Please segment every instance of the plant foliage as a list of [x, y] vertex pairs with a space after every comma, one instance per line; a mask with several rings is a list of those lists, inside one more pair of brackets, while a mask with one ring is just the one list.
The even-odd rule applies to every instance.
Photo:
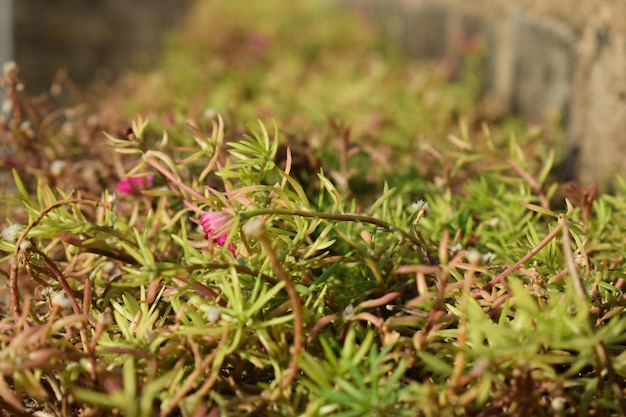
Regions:
[[[424, 125], [410, 123], [413, 105], [392, 80], [399, 70], [432, 75], [433, 68], [400, 62], [381, 69], [370, 62], [369, 74], [333, 97], [368, 95], [375, 86], [398, 102], [383, 110], [370, 102], [363, 110], [396, 122], [366, 134], [357, 109], [351, 108], [341, 117], [323, 112], [328, 93], [346, 80], [329, 65], [352, 44], [327, 40], [328, 33], [312, 31], [305, 40], [290, 36], [283, 49], [256, 56], [249, 48], [271, 45], [297, 26], [329, 15], [296, 2], [274, 10], [284, 27], [263, 22], [247, 47], [227, 54], [228, 34], [239, 40], [251, 22], [216, 16], [226, 27], [207, 40], [190, 28], [181, 47], [166, 54], [165, 74], [180, 65], [188, 71], [175, 80], [155, 74], [158, 82], [175, 84], [152, 110], [170, 102], [176, 114], [169, 127], [160, 117], [136, 117], [126, 134], [108, 131], [102, 165], [121, 170], [115, 179], [105, 175], [87, 191], [54, 175], [36, 175], [40, 171], [13, 169], [12, 185], [3, 196], [2, 273], [6, 286], [0, 324], [0, 406], [12, 415], [161, 416], [241, 415], [366, 416], [617, 415], [626, 412], [624, 395], [626, 372], [626, 327], [623, 265], [626, 182], [618, 179], [615, 194], [598, 196], [594, 186], [558, 185], [550, 177], [556, 157], [539, 131], [493, 126], [463, 117], [455, 125], [448, 105], [428, 107]], [[216, 104], [220, 95], [242, 94], [240, 115], [237, 105], [206, 117], [182, 103], [210, 81], [219, 87], [206, 99]], [[295, 100], [296, 92], [279, 83], [291, 67], [319, 65], [302, 83], [301, 109], [294, 113], [282, 100]], [[33, 153], [14, 111], [3, 132], [17, 159], [26, 161]], [[234, 69], [230, 75], [211, 66], [202, 80], [191, 63], [203, 58], [182, 52], [185, 48], [225, 52], [222, 64]], [[276, 123], [254, 122], [243, 132], [235, 119], [254, 120], [263, 93], [281, 89], [271, 107]], [[444, 128], [450, 133], [445, 146], [433, 143], [416, 146], [399, 144], [416, 125], [437, 139]], [[457, 83], [442, 79], [441, 104], [461, 91], [474, 94], [475, 78]], [[40, 161], [48, 170], [62, 154], [49, 148]], [[369, 37], [339, 26], [337, 36]], [[14, 109], [29, 103], [12, 89]], [[326, 76], [332, 87], [314, 94]], [[39, 127], [41, 136], [62, 134]], [[239, 73], [244, 68], [259, 70], [250, 76]], [[267, 12], [251, 4], [251, 14]], [[231, 16], [230, 5], [219, 12]]]

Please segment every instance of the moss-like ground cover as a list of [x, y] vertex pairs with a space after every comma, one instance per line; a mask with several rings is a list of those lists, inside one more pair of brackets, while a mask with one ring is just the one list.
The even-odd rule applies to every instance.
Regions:
[[372, 24], [358, 15], [321, 2], [290, 1], [254, 2], [197, 2], [183, 27], [169, 37], [161, 66], [149, 73], [127, 75], [106, 97], [55, 110], [43, 97], [30, 98], [22, 91], [17, 68], [6, 67], [3, 83], [9, 97], [0, 122], [3, 149], [2, 302], [0, 329], [0, 407], [6, 415], [73, 416], [214, 416], [221, 415], [390, 416], [516, 415], [523, 416], [618, 415], [625, 413], [624, 229], [626, 225], [626, 182], [617, 178], [615, 194], [598, 196], [594, 186], [560, 185], [552, 178], [558, 130], [525, 126], [512, 118], [485, 121], [480, 102], [481, 41], [460, 42], [458, 57], [429, 63], [415, 63], [381, 40]]

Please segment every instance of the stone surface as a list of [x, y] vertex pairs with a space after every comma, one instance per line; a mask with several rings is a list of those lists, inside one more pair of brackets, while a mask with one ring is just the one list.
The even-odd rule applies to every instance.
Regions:
[[582, 183], [598, 180], [603, 188], [608, 188], [617, 173], [626, 176], [626, 0], [519, 0], [512, 2], [497, 0], [353, 0], [348, 2], [376, 17], [389, 34], [395, 34], [396, 40], [418, 58], [449, 57], [455, 53], [454, 45], [460, 40], [479, 36], [486, 42], [488, 51], [485, 63], [486, 80], [483, 93], [492, 113], [497, 116], [512, 111], [525, 118], [529, 123], [559, 120], [566, 134], [565, 142], [556, 145], [565, 156], [566, 180], [574, 176]]
[[532, 124], [556, 117], [567, 121], [575, 60], [575, 38], [571, 30], [565, 25], [556, 23], [541, 17], [531, 15], [524, 12], [515, 11], [511, 19], [512, 31], [512, 64], [513, 72], [511, 94], [511, 110], [525, 118]]
[[579, 178], [585, 181], [598, 180], [602, 183], [610, 183], [616, 173], [626, 176], [626, 35], [608, 31], [593, 31], [588, 35], [591, 45], [590, 56], [586, 57], [588, 61], [579, 70], [575, 106], [575, 117], [570, 126], [570, 146], [578, 151], [575, 161]]

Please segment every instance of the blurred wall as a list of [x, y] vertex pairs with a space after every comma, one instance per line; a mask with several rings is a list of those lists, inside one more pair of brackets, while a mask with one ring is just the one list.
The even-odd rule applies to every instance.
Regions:
[[0, 0], [0, 65], [8, 61], [12, 60], [13, 50], [13, 44], [12, 13], [12, 0]]
[[513, 2], [496, 0], [347, 0], [367, 12], [384, 28], [389, 37], [400, 43], [410, 53], [420, 57], [443, 57], [462, 42], [477, 37], [487, 42], [485, 100], [495, 114], [513, 111], [531, 123], [559, 117], [567, 135], [563, 151], [568, 157], [568, 169], [582, 182], [597, 180], [606, 186], [618, 172], [626, 176], [626, 0], [517, 0]]
[[[461, 42], [478, 37], [487, 42], [485, 101], [495, 115], [513, 111], [532, 122], [559, 117], [567, 135], [563, 153], [569, 155], [568, 165], [582, 182], [597, 180], [607, 184], [618, 171], [626, 175], [626, 0], [517, 0], [513, 2], [495, 0], [344, 0], [371, 14], [394, 42], [398, 42], [411, 54], [428, 58], [444, 56]], [[110, 80], [123, 69], [151, 62], [156, 57], [163, 30], [172, 25], [183, 15], [190, 0], [21, 0], [13, 2], [14, 44], [13, 55], [31, 92], [47, 91], [58, 68], [66, 68], [74, 81], [84, 87], [95, 78]], [[8, 37], [0, 36], [0, 53], [10, 57], [11, 46]], [[0, 35], [6, 32], [6, 13], [0, 11]], [[10, 7], [10, 0], [0, 0], [0, 7]]]
[[111, 80], [123, 69], [152, 62], [158, 53], [163, 31], [175, 24], [185, 11], [190, 0], [18, 0], [13, 2], [14, 40], [14, 58], [20, 67], [22, 78], [26, 81], [29, 91], [37, 93], [48, 89], [57, 71], [62, 68], [67, 70], [72, 80], [82, 87], [86, 87], [95, 79]]

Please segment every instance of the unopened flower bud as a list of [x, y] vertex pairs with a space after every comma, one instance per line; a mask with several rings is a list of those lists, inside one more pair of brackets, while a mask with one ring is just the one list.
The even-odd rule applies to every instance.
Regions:
[[473, 249], [473, 250], [468, 251], [466, 257], [468, 261], [471, 265], [476, 266], [480, 265], [482, 260], [482, 256], [480, 252], [478, 251]]
[[3, 72], [4, 76], [7, 76], [14, 71], [15, 71], [18, 69], [17, 64], [13, 61], [8, 61], [4, 63], [3, 68]]
[[23, 230], [22, 226], [18, 224], [11, 224], [3, 229], [2, 232], [2, 240], [9, 242], [16, 242]]
[[56, 160], [51, 163], [50, 168], [50, 174], [54, 177], [60, 177], [63, 172], [65, 165], [66, 167], [66, 162], [62, 160]]
[[208, 322], [212, 323], [216, 322], [220, 319], [221, 315], [221, 311], [220, 308], [213, 306], [209, 306], [206, 311], [206, 317]]
[[422, 199], [412, 203], [412, 208], [416, 211], [424, 210], [423, 211], [425, 216], [427, 216], [430, 212], [430, 207], [428, 202]]
[[264, 232], [264, 220], [260, 217], [256, 217], [246, 222], [243, 228], [245, 234], [255, 239], [259, 239], [263, 236]]
[[32, 244], [29, 240], [25, 240], [21, 242], [20, 247], [20, 252], [22, 252], [26, 251], [31, 248]]
[[56, 306], [63, 309], [65, 308], [69, 308], [73, 305], [72, 304], [71, 300], [67, 297], [66, 297], [64, 293], [60, 292], [56, 292], [51, 298], [51, 302], [53, 306]]

